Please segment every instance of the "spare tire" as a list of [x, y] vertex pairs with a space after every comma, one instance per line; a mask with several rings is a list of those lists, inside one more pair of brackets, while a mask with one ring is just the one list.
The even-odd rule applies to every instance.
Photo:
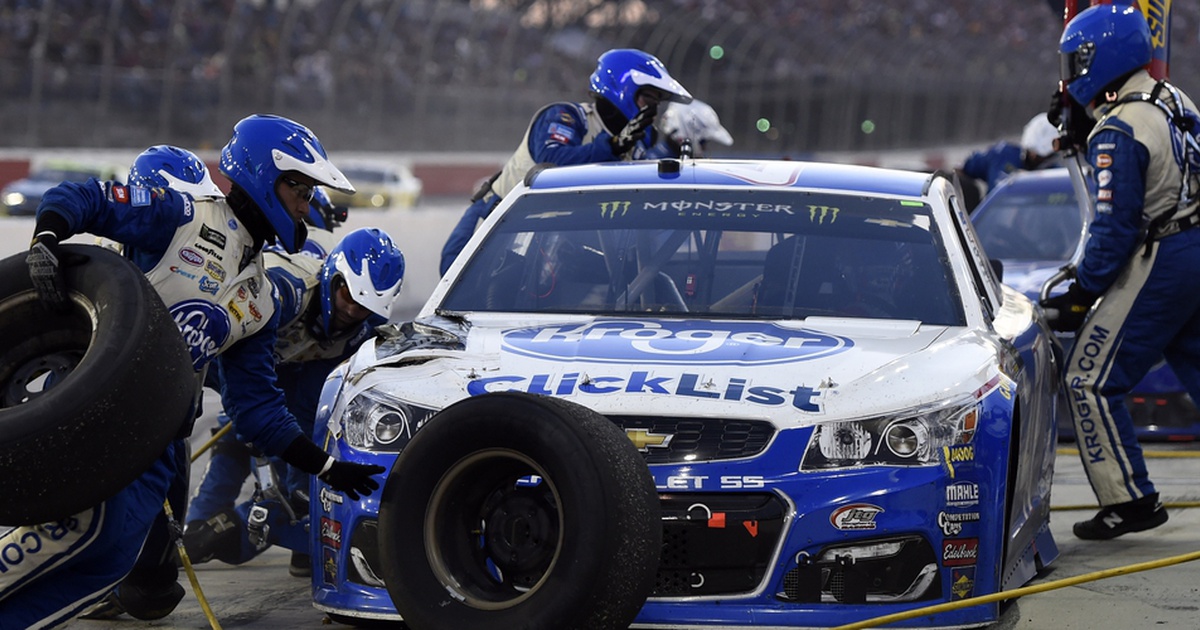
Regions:
[[647, 464], [623, 431], [602, 415], [566, 400], [506, 391], [465, 399], [444, 409], [419, 430], [394, 463], [380, 498], [379, 544], [383, 578], [396, 609], [412, 630], [488, 630], [499, 628], [616, 630], [629, 627], [653, 589], [662, 545], [661, 506]]
[[111, 250], [91, 245], [62, 245], [63, 260], [82, 254], [87, 261], [63, 269], [70, 296], [69, 307], [60, 312], [38, 299], [28, 275], [24, 252], [0, 261], [0, 480], [0, 525], [29, 525], [54, 521], [89, 508], [110, 497], [145, 471], [179, 432], [191, 411], [197, 383], [190, 355], [168, 310], [138, 267]]

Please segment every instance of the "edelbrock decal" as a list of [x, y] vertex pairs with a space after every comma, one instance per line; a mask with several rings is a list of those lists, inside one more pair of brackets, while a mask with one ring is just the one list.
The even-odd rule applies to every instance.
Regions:
[[788, 329], [758, 322], [656, 321], [605, 320], [573, 325], [511, 329], [502, 332], [502, 349], [523, 356], [555, 361], [570, 360], [602, 363], [649, 364], [763, 365], [789, 363], [823, 358], [844, 352], [855, 345], [851, 339], [807, 329]]

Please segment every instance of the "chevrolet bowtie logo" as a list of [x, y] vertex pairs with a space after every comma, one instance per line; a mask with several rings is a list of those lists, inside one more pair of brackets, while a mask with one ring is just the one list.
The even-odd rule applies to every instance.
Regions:
[[654, 433], [644, 429], [626, 429], [626, 434], [640, 452], [646, 452], [651, 448], [667, 448], [674, 436], [672, 434]]

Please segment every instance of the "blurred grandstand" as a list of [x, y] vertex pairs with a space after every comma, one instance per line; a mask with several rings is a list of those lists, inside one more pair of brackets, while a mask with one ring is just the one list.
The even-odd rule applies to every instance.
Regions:
[[[987, 142], [1015, 134], [1032, 113], [1045, 108], [1058, 78], [1056, 46], [1063, 22], [1053, 0], [367, 0], [0, 0], [0, 147], [139, 147], [166, 142], [202, 150], [221, 147], [236, 120], [251, 112], [273, 112], [296, 118], [316, 130], [328, 148], [363, 151], [510, 151], [536, 109], [550, 101], [586, 98], [587, 79], [600, 52], [613, 47], [636, 47], [655, 53], [694, 94], [713, 104], [736, 139], [736, 154], [801, 156], [816, 151], [876, 150]], [[1172, 79], [1196, 93], [1198, 2], [1174, 1]]]

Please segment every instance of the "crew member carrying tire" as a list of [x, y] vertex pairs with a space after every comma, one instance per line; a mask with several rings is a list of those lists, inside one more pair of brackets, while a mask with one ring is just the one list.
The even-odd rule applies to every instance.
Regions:
[[[284, 404], [283, 393], [274, 385], [273, 354], [279, 315], [275, 295], [262, 262], [262, 247], [278, 238], [287, 251], [299, 251], [305, 240], [304, 217], [317, 184], [352, 192], [354, 187], [328, 159], [320, 142], [306, 127], [279, 116], [251, 115], [235, 125], [233, 137], [221, 152], [220, 169], [233, 183], [226, 199], [199, 199], [167, 189], [129, 187], [116, 182], [64, 183], [47, 191], [38, 210], [33, 242], [26, 260], [37, 295], [52, 311], [68, 307], [74, 287], [66, 285], [64, 267], [74, 262], [60, 241], [84, 231], [117, 241], [149, 279], [176, 322], [190, 352], [198, 390], [203, 372], [212, 362], [223, 377], [222, 401], [238, 432], [266, 452], [321, 478], [338, 491], [366, 494], [379, 487], [371, 477], [384, 469], [335, 460], [304, 434]], [[155, 529], [167, 523], [161, 516], [169, 485], [189, 468], [184, 439], [191, 422], [142, 475], [111, 497], [78, 514], [64, 515], [58, 522], [12, 529], [0, 540], [1, 548], [37, 537], [41, 547], [0, 573], [0, 619], [16, 627], [53, 627], [67, 622], [114, 590], [127, 613], [145, 620], [169, 615], [183, 595], [173, 563], [130, 574], [138, 554], [164, 554], [172, 536]]]

